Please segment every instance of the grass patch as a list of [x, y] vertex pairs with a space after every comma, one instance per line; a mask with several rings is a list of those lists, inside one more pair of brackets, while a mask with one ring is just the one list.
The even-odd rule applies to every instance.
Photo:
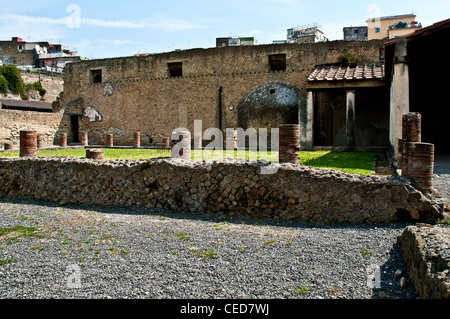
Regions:
[[199, 260], [204, 260], [213, 258], [217, 258], [217, 253], [213, 248], [209, 248], [209, 249], [204, 250], [200, 252], [197, 252], [195, 255], [201, 259]]
[[0, 266], [2, 266], [9, 263], [13, 263], [16, 262], [14, 258], [10, 258], [5, 260], [1, 259], [0, 260]]
[[339, 170], [362, 175], [370, 175], [374, 174], [375, 153], [369, 152], [354, 152], [332, 151], [316, 151], [312, 152], [300, 152], [300, 162], [304, 165], [320, 168], [325, 168]]
[[34, 237], [38, 236], [36, 232], [38, 228], [34, 227], [25, 227], [20, 225], [8, 228], [0, 228], [0, 237], [4, 236], [8, 239], [6, 243], [8, 245], [17, 240], [20, 238], [29, 237]]
[[[369, 152], [318, 151], [299, 151], [300, 163], [312, 167], [333, 169], [357, 174], [368, 175], [374, 174], [375, 153]], [[271, 162], [278, 162], [278, 152], [230, 151], [205, 151], [191, 150], [191, 156], [192, 160], [217, 160], [229, 158], [252, 160], [263, 160]], [[172, 151], [159, 149], [103, 149], [105, 160], [135, 160], [152, 159], [164, 157], [170, 157]], [[86, 156], [86, 149], [56, 149], [54, 150], [38, 150], [38, 157], [76, 157], [81, 158]], [[0, 157], [15, 158], [19, 157], [19, 151], [0, 153]]]

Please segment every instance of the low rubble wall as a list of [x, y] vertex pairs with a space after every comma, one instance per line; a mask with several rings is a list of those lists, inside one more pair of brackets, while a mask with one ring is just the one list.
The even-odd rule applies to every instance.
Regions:
[[411, 282], [414, 286], [419, 297], [425, 299], [450, 299], [450, 225], [442, 225], [418, 224], [413, 226], [408, 226], [398, 238], [398, 245], [408, 270]]
[[411, 186], [407, 180], [397, 177], [355, 175], [333, 170], [313, 168], [291, 163], [273, 164], [277, 171], [271, 174], [263, 174], [261, 168], [267, 168], [267, 163], [238, 160], [230, 161], [210, 161], [196, 162], [177, 159], [162, 159], [134, 161], [100, 161], [88, 159], [62, 158], [21, 158], [17, 159], [0, 159], [0, 198], [24, 198], [51, 201], [61, 204], [89, 204], [113, 206], [134, 206], [180, 210], [187, 212], [216, 213], [321, 223], [389, 223], [399, 221], [417, 221], [440, 215], [441, 206]]

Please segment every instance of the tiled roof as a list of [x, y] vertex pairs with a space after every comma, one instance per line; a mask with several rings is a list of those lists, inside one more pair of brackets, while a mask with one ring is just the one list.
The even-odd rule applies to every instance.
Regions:
[[5, 99], [1, 99], [0, 102], [0, 108], [6, 109], [23, 110], [37, 111], [48, 112], [53, 112], [52, 103], [39, 101], [29, 101], [21, 100]]
[[384, 64], [380, 63], [373, 63], [369, 64], [360, 64], [353, 67], [342, 65], [318, 65], [308, 78], [309, 81], [331, 81], [354, 80], [366, 80], [364, 79], [373, 80], [383, 80], [385, 73]]

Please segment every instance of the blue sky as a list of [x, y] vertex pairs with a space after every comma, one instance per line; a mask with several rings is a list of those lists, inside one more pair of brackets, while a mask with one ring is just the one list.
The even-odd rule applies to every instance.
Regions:
[[259, 44], [268, 44], [286, 38], [286, 29], [318, 22], [323, 27], [325, 36], [331, 40], [343, 39], [342, 27], [366, 25], [366, 20], [371, 17], [413, 13], [417, 15], [417, 20], [425, 26], [450, 18], [450, 1], [401, 1], [352, 1], [262, 0], [226, 0], [209, 0], [191, 1], [185, 0], [159, 1], [111, 0], [107, 1], [17, 0], [0, 0], [0, 40], [8, 40], [15, 35], [27, 41], [46, 41], [63, 44], [87, 58], [103, 58], [125, 56], [141, 53], [154, 53], [172, 51], [176, 49], [201, 48], [215, 47], [215, 38], [231, 36], [241, 37], [252, 36], [256, 38]]

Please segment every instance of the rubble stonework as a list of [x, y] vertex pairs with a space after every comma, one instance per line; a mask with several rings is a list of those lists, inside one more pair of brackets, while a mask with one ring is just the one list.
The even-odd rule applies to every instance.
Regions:
[[440, 225], [418, 224], [416, 225], [407, 227], [398, 239], [398, 244], [404, 260], [407, 266], [409, 275], [419, 297], [426, 299], [450, 299], [450, 226]]
[[89, 204], [115, 206], [135, 206], [205, 213], [221, 213], [226, 212], [230, 215], [249, 216], [320, 223], [388, 223], [405, 220], [417, 221], [440, 215], [441, 207], [400, 177], [372, 176], [355, 175], [333, 170], [313, 168], [296, 164], [276, 164], [277, 170], [272, 174], [262, 174], [260, 169], [268, 163], [239, 160], [194, 162], [177, 159], [161, 159], [134, 161], [101, 161], [71, 158], [20, 158], [16, 159], [0, 159], [0, 196], [8, 198], [25, 198], [57, 202], [61, 204]]

